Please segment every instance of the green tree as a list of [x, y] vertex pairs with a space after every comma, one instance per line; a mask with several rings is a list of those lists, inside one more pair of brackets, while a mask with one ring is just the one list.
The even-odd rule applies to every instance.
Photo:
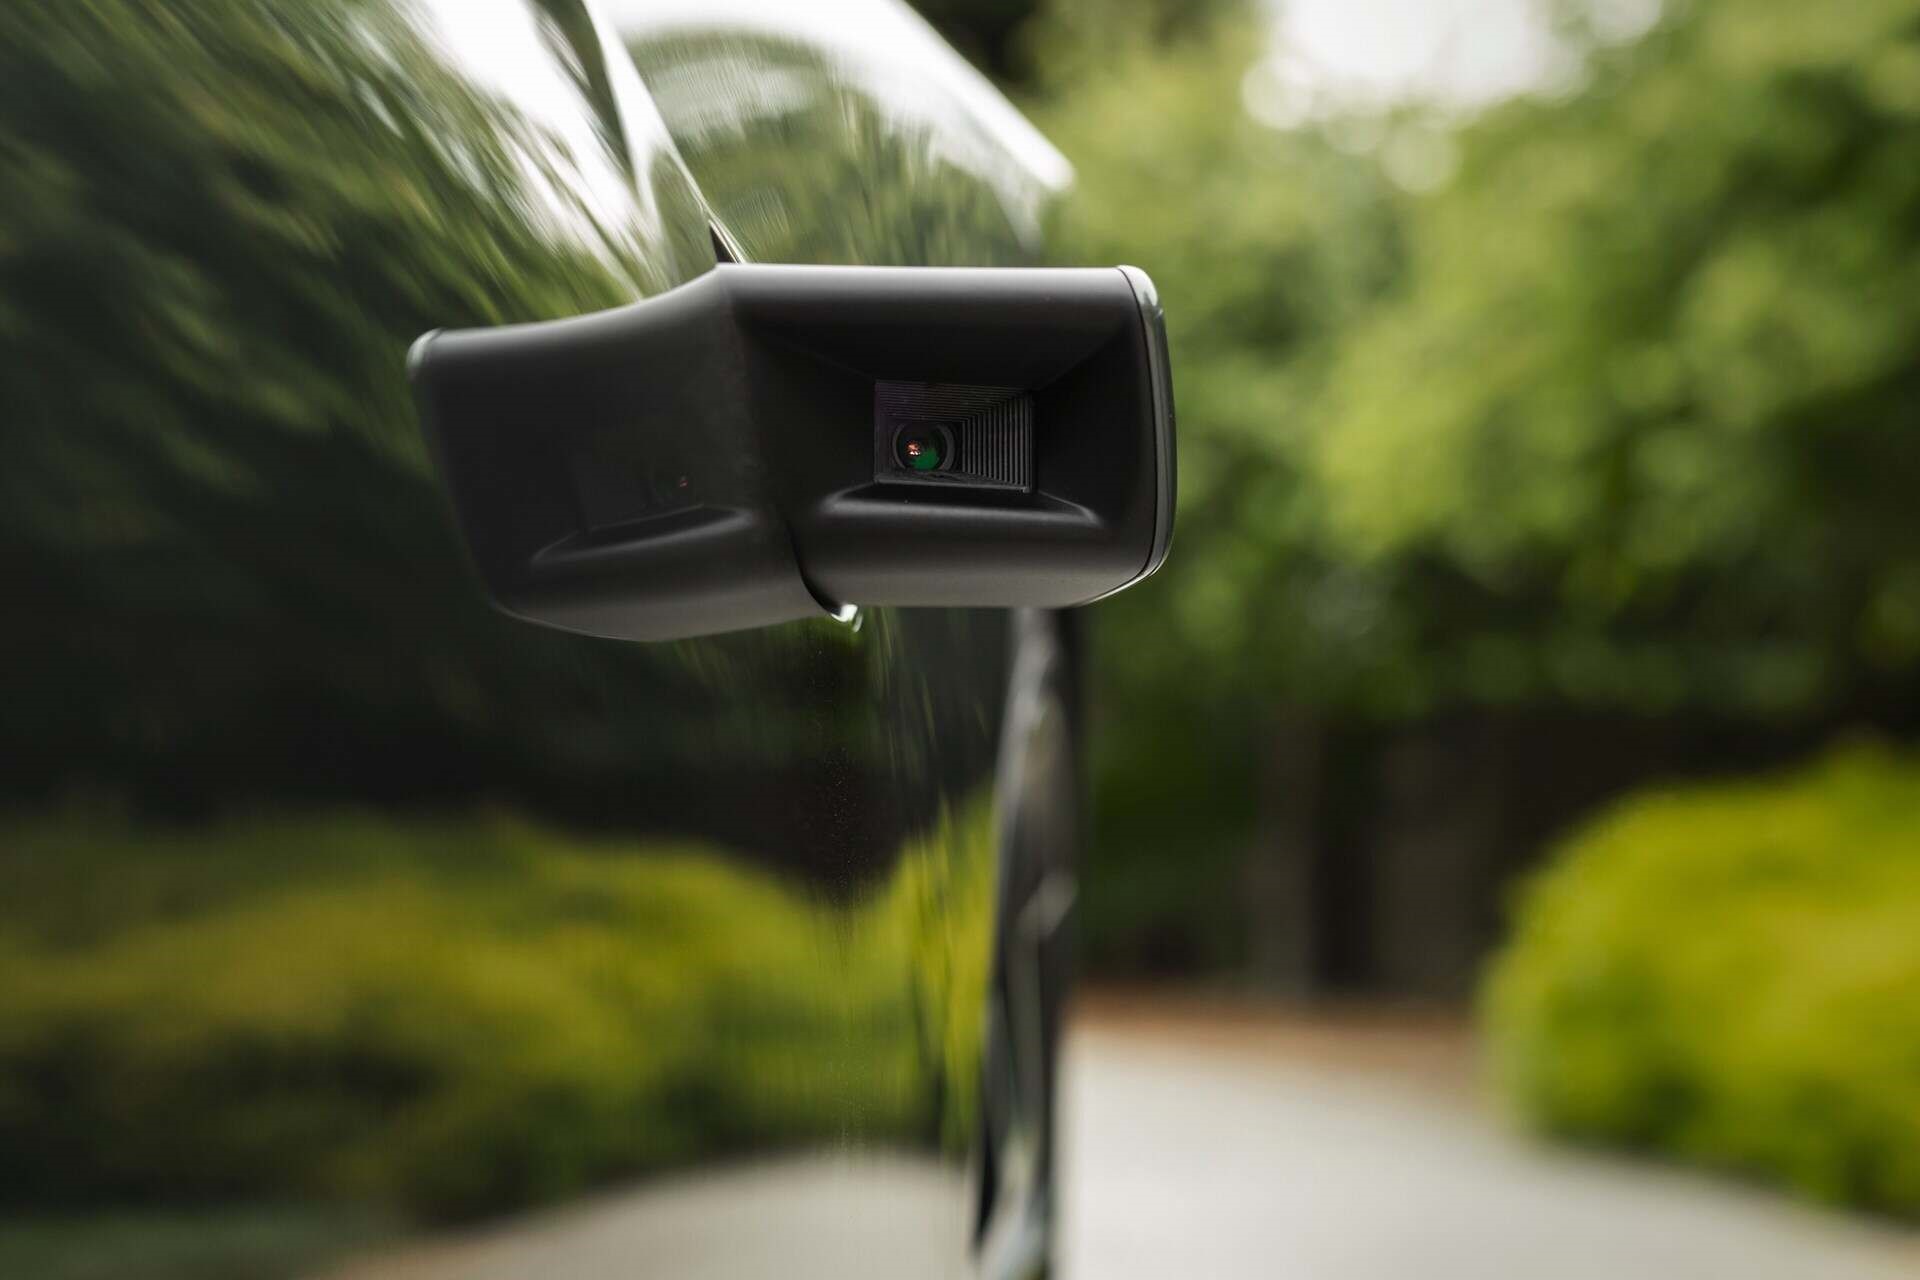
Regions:
[[1153, 274], [1166, 308], [1179, 418], [1180, 494], [1174, 558], [1157, 578], [1101, 606], [1096, 644], [1101, 725], [1096, 734], [1096, 869], [1088, 888], [1089, 939], [1096, 959], [1146, 965], [1227, 963], [1238, 955], [1242, 924], [1236, 885], [1274, 719], [1299, 704], [1332, 697], [1332, 680], [1367, 669], [1339, 633], [1371, 587], [1317, 546], [1319, 496], [1310, 476], [1313, 417], [1339, 342], [1396, 277], [1399, 250], [1392, 192], [1374, 170], [1311, 133], [1281, 134], [1252, 120], [1241, 107], [1240, 80], [1264, 49], [1264, 31], [1251, 16], [1236, 16], [1170, 45], [1137, 30], [1107, 31], [1098, 64], [1057, 85], [1039, 119], [1077, 167], [1077, 188], [1057, 219], [1055, 252], [1068, 263], [1134, 262]]
[[1403, 707], [1554, 701], [1652, 710], [1711, 709], [1758, 716], [1801, 715], [1896, 694], [1911, 706], [1920, 640], [1920, 526], [1910, 515], [1920, 476], [1920, 252], [1920, 16], [1897, 0], [1856, 0], [1814, 9], [1773, 1], [1690, 5], [1670, 26], [1626, 50], [1592, 52], [1586, 88], [1562, 101], [1517, 101], [1460, 132], [1461, 167], [1453, 183], [1409, 209], [1407, 270], [1397, 297], [1344, 340], [1315, 434], [1313, 475], [1326, 500], [1326, 537], [1344, 560], [1387, 572], [1400, 587], [1394, 681], [1382, 694]]
[[[1418, 196], [1394, 189], [1370, 158], [1348, 153], [1343, 119], [1276, 133], [1246, 117], [1239, 88], [1267, 35], [1231, 18], [1172, 46], [1109, 32], [1099, 74], [1064, 78], [1042, 103], [1043, 122], [1079, 168], [1079, 188], [1059, 221], [1064, 260], [1137, 262], [1155, 275], [1168, 308], [1180, 413], [1181, 507], [1174, 557], [1159, 579], [1102, 607], [1099, 853], [1087, 907], [1095, 956], [1136, 961], [1242, 959], [1245, 881], [1277, 840], [1366, 842], [1397, 771], [1427, 772], [1460, 733], [1521, 744], [1489, 756], [1496, 813], [1462, 841], [1521, 841], [1570, 817], [1603, 782], [1536, 802], [1507, 759], [1575, 753], [1592, 718], [1705, 739], [1710, 723], [1783, 744], [1857, 717], [1899, 725], [1920, 711], [1920, 525], [1908, 514], [1920, 479], [1920, 113], [1920, 18], [1897, 0], [1855, 0], [1811, 12], [1784, 1], [1700, 0], [1630, 46], [1606, 45], [1568, 4], [1561, 25], [1584, 70], [1571, 89], [1515, 100], [1442, 132], [1410, 112], [1368, 122], [1387, 137], [1432, 138], [1459, 157], [1452, 179]], [[1385, 761], [1413, 733], [1429, 734], [1425, 763]]]

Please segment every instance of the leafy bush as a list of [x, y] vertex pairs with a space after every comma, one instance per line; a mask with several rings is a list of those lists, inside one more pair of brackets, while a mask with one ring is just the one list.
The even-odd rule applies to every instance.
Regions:
[[824, 905], [704, 848], [574, 843], [512, 818], [400, 822], [345, 813], [327, 820], [251, 820], [168, 834], [89, 817], [13, 822], [0, 837], [0, 1150], [0, 1202], [54, 1204], [265, 1197], [350, 1199], [433, 1216], [467, 1216], [561, 1196], [610, 1177], [672, 1166], [717, 1153], [820, 1140], [922, 1143], [968, 1137], [975, 1081], [957, 1065], [977, 1061], [991, 917], [991, 831], [983, 807], [907, 850], [891, 879], [855, 906]]
[[1920, 764], [1857, 748], [1793, 778], [1642, 795], [1576, 836], [1520, 899], [1516, 936], [1494, 965], [1485, 992], [1485, 1013], [1499, 1085], [1531, 1126], [1574, 1138], [1650, 1149], [1783, 1182], [1810, 1197], [1920, 1216], [1920, 777]]

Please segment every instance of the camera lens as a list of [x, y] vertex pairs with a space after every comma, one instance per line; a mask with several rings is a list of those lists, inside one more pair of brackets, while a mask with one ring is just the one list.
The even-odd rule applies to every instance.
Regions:
[[655, 507], [664, 508], [685, 502], [690, 497], [691, 481], [688, 475], [675, 466], [656, 466], [648, 472], [648, 487]]
[[951, 465], [953, 452], [953, 438], [948, 428], [940, 424], [912, 423], [901, 427], [896, 435], [894, 446], [896, 460], [903, 469], [918, 472], [930, 472], [944, 469]]

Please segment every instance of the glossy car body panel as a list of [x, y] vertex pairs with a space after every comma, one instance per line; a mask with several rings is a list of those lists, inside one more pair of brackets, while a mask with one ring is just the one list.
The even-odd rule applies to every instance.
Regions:
[[[23, 763], [8, 783], [16, 800], [94, 784], [180, 817], [245, 805], [513, 806], [565, 827], [634, 832], [632, 948], [661, 960], [618, 988], [619, 956], [554, 952], [597, 994], [594, 1018], [648, 1028], [639, 1071], [606, 1085], [570, 1053], [475, 1103], [516, 1117], [492, 1146], [463, 1139], [466, 1115], [425, 1084], [384, 1101], [380, 1129], [265, 1142], [252, 1193], [350, 1198], [380, 1184], [357, 1152], [410, 1151], [424, 1220], [482, 1215], [638, 1178], [644, 1209], [618, 1275], [1028, 1275], [1045, 1263], [1050, 1212], [1052, 1069], [1073, 880], [1072, 646], [1059, 614], [884, 610], [697, 641], [634, 648], [484, 618], [425, 469], [401, 375], [406, 343], [423, 330], [562, 318], [661, 293], [713, 269], [716, 248], [758, 262], [987, 266], [1034, 260], [1042, 202], [1069, 176], [1058, 155], [901, 5], [862, 5], [872, 22], [821, 21], [788, 4], [616, 4], [608, 16], [577, 0], [222, 0], [149, 12], [141, 0], [93, 0], [18, 15], [7, 122], [22, 154], [54, 157], [90, 221], [68, 238], [53, 218], [4, 270], [65, 273], [71, 306], [10, 330], [11, 480], [38, 499], [80, 452], [98, 489], [131, 494], [118, 524], [83, 521], [9, 548], [38, 575], [93, 574], [102, 600], [136, 594], [156, 573], [276, 605], [208, 635], [189, 629], [163, 599], [132, 635], [86, 599], [24, 619], [9, 700]], [[145, 1201], [231, 1197], [237, 1185], [153, 1144], [90, 1142], [39, 1117], [120, 1114], [68, 1080], [58, 1108], [21, 1106], [3, 1116], [11, 1150], [60, 1153], [11, 1173], [9, 1196], [109, 1168], [114, 1185]], [[179, 1141], [230, 1122], [227, 1105], [265, 1114], [361, 1088], [360, 1068], [326, 1066], [227, 1083], [209, 1057], [206, 1112], [165, 1122]], [[542, 1026], [583, 1027], [550, 1009], [474, 1033], [471, 1055], [540, 1062]], [[170, 748], [159, 766], [74, 726], [79, 688]], [[271, 988], [319, 960], [292, 950], [240, 957]], [[27, 107], [80, 83], [92, 88], [55, 137]], [[402, 993], [396, 1016], [428, 1041], [463, 1023]], [[176, 472], [218, 476], [222, 498], [186, 503], [167, 487]], [[646, 907], [682, 901], [695, 885], [710, 909], [691, 917]], [[299, 547], [324, 544], [341, 570], [306, 571]], [[90, 669], [60, 686], [79, 635]], [[330, 949], [371, 948], [378, 940], [347, 932]], [[276, 660], [299, 637], [311, 662]]]
[[668, 129], [712, 206], [748, 260], [762, 262], [926, 266], [1010, 265], [1037, 255], [1043, 203], [1072, 177], [1068, 163], [993, 88], [899, 0], [828, 0], [804, 5], [751, 0], [614, 0], [608, 10], [640, 67]]
[[[629, 0], [612, 9], [682, 157], [699, 183], [731, 256], [755, 262], [928, 266], [1021, 264], [1037, 256], [1040, 205], [1070, 176], [1063, 159], [902, 5], [650, 4]], [[957, 1069], [983, 1082], [984, 1096], [965, 1121], [970, 1184], [951, 1188], [969, 1223], [972, 1248], [919, 1263], [937, 1274], [1031, 1275], [1043, 1270], [1050, 1251], [1054, 1050], [1066, 982], [1077, 786], [1072, 727], [1073, 656], [1061, 615], [1029, 612], [1014, 617], [1010, 671], [980, 686], [998, 714], [996, 775], [968, 783], [995, 798], [991, 957], [967, 950], [968, 965], [982, 962], [991, 990], [963, 993], [945, 1015], [965, 1026], [979, 1012], [990, 1017], [987, 1037]], [[896, 665], [916, 673], [951, 660], [911, 644], [897, 651]], [[952, 752], [951, 719], [934, 716], [932, 755]], [[957, 615], [882, 612], [873, 615], [884, 623]], [[859, 1191], [848, 1185], [848, 1212], [858, 1218]], [[893, 1218], [899, 1207], [874, 1204], [882, 1217]], [[941, 1162], [958, 1168], [951, 1148]]]

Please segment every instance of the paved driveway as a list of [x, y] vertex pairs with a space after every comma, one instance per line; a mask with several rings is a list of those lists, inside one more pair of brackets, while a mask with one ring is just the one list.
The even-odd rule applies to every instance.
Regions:
[[[1065, 1280], [1920, 1280], [1920, 1236], [1795, 1206], [1775, 1196], [1664, 1168], [1544, 1148], [1509, 1135], [1476, 1108], [1470, 1043], [1458, 1021], [1387, 1016], [1306, 1019], [1181, 1001], [1092, 1001], [1072, 1036], [1067, 1062]], [[866, 1161], [796, 1161], [645, 1185], [460, 1237], [425, 1241], [334, 1271], [329, 1280], [602, 1280], [617, 1276], [893, 1280], [940, 1274], [966, 1232], [958, 1216], [940, 1233], [924, 1229], [965, 1198], [949, 1174], [883, 1158]], [[783, 1243], [803, 1232], [838, 1249], [801, 1274]], [[848, 1215], [849, 1195], [866, 1212]]]
[[1649, 1165], [1549, 1150], [1507, 1134], [1475, 1107], [1470, 1047], [1464, 1031], [1443, 1021], [1371, 1018], [1308, 1021], [1177, 1006], [1095, 1006], [1069, 1046], [1067, 1280], [1719, 1280], [1914, 1280], [1920, 1276], [1920, 1236], [1798, 1207], [1766, 1193]]

